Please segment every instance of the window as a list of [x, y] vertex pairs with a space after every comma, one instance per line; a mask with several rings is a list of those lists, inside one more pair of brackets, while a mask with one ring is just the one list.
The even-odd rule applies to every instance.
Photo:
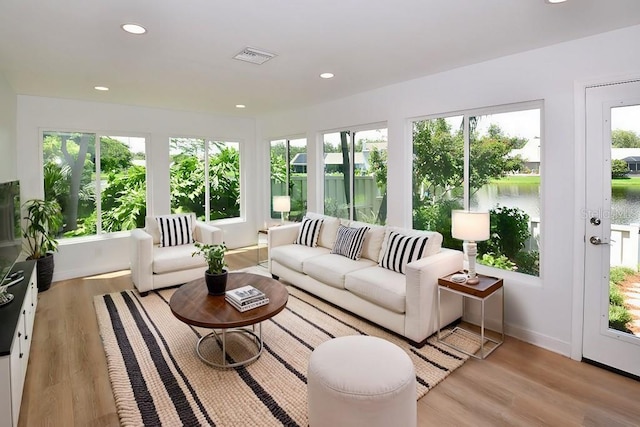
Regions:
[[146, 214], [146, 185], [145, 138], [129, 136], [114, 136], [100, 135], [93, 133], [44, 131], [43, 136], [43, 168], [45, 199], [58, 199], [62, 208], [64, 224], [60, 237], [69, 237], [84, 236], [108, 233], [143, 227]]
[[489, 210], [491, 219], [491, 239], [478, 243], [478, 262], [539, 277], [540, 193], [541, 103], [536, 102], [452, 116], [413, 121], [413, 226], [417, 229], [429, 229], [438, 231], [444, 236], [443, 247], [461, 249], [463, 243], [451, 237], [451, 209]]
[[289, 219], [293, 221], [300, 221], [307, 210], [307, 142], [306, 138], [300, 138], [298, 139], [283, 139], [271, 141], [270, 146], [271, 202], [271, 218], [280, 218], [282, 214], [273, 211], [273, 197], [278, 196], [289, 195], [291, 199], [291, 210], [288, 215]]
[[171, 209], [173, 213], [186, 212], [194, 212], [199, 219], [207, 221], [221, 219], [240, 217], [240, 144], [236, 142], [227, 142], [210, 140], [198, 138], [171, 138], [170, 143], [170, 154], [171, 158], [170, 175]]
[[362, 221], [377, 224], [386, 224], [387, 206], [386, 202], [387, 196], [386, 188], [387, 178], [387, 128], [369, 130], [346, 130], [324, 134], [324, 210], [325, 214], [347, 219]]

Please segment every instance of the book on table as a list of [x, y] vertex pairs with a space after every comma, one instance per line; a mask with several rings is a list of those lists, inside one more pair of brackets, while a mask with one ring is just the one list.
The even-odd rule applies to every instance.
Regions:
[[251, 302], [257, 301], [266, 298], [266, 294], [260, 290], [250, 285], [245, 285], [245, 286], [227, 291], [226, 290], [225, 296], [227, 299], [237, 303], [241, 305]]
[[242, 312], [256, 308], [269, 303], [269, 298], [265, 296], [265, 297], [256, 300], [246, 301], [243, 303], [239, 303], [227, 296], [225, 296], [225, 300], [235, 308]]

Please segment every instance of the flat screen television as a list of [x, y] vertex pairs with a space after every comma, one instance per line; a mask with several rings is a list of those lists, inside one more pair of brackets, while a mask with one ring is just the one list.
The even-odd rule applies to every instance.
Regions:
[[0, 278], [1, 280], [0, 285], [6, 284], [6, 278], [14, 264], [17, 261], [22, 249], [21, 215], [20, 206], [20, 187], [18, 180], [0, 183]]

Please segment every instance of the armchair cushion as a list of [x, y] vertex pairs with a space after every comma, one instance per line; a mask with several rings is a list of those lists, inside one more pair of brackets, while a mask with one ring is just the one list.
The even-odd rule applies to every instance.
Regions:
[[[155, 217], [147, 216], [145, 219], [145, 231], [151, 235], [153, 239], [153, 244], [157, 245], [161, 243], [161, 232]], [[182, 214], [174, 214], [158, 216], [164, 218], [172, 218], [176, 217], [191, 216], [190, 228], [192, 237], [195, 230], [196, 220], [195, 213], [184, 213]]]
[[191, 256], [195, 249], [193, 245], [177, 245], [179, 246], [165, 247], [160, 250], [155, 251], [153, 257], [153, 265], [152, 269], [154, 274], [162, 274], [175, 271], [187, 270], [200, 267], [206, 267], [207, 265], [204, 257], [199, 255], [197, 256]]

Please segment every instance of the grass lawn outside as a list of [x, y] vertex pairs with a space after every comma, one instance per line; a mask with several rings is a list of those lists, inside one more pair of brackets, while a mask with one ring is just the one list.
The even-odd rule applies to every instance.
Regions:
[[616, 188], [625, 187], [636, 186], [640, 186], [640, 177], [634, 177], [636, 176], [628, 178], [620, 179], [612, 179], [612, 187]]
[[499, 179], [492, 179], [490, 184], [496, 184], [500, 185], [503, 184], [540, 185], [540, 175], [510, 175]]

